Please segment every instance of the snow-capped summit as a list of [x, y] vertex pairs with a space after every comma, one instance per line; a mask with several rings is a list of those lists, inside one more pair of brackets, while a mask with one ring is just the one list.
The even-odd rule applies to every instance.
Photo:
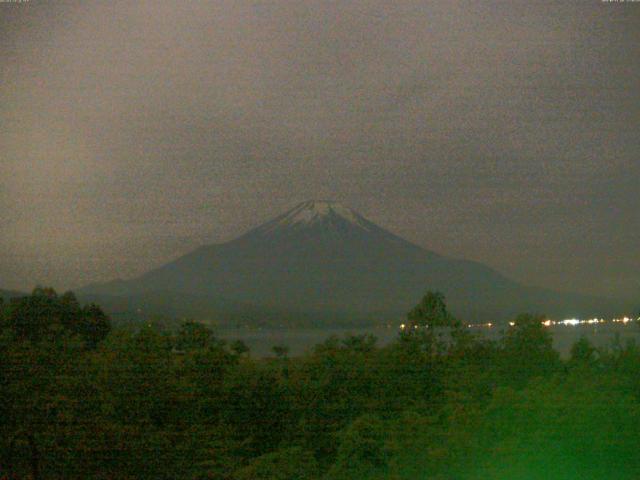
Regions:
[[310, 200], [301, 203], [278, 217], [258, 228], [257, 232], [264, 234], [284, 229], [298, 229], [308, 227], [321, 225], [328, 226], [355, 227], [367, 231], [371, 231], [375, 226], [370, 222], [355, 211], [336, 202], [323, 200]]
[[221, 244], [204, 245], [177, 259], [130, 280], [86, 287], [81, 293], [92, 302], [99, 297], [121, 309], [117, 297], [125, 295], [127, 308], [168, 315], [214, 318], [233, 323], [229, 316], [246, 322], [249, 317], [260, 324], [268, 313], [277, 323], [288, 317], [293, 324], [315, 325], [319, 322], [391, 321], [400, 318], [419, 300], [426, 290], [439, 290], [445, 294], [454, 314], [470, 319], [487, 321], [506, 320], [521, 311], [544, 311], [557, 317], [584, 312], [603, 316], [609, 314], [600, 307], [602, 300], [522, 286], [479, 263], [445, 257], [418, 246], [378, 226], [351, 209], [332, 201], [307, 201], [237, 238]]
[[336, 202], [330, 201], [317, 201], [312, 200], [301, 203], [286, 213], [282, 223], [291, 224], [306, 224], [315, 222], [332, 215], [336, 215], [344, 219], [353, 223], [358, 223], [360, 216], [354, 211]]

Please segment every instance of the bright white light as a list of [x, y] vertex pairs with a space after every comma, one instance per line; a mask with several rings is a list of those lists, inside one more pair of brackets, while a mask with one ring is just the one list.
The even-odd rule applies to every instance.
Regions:
[[580, 320], [576, 319], [566, 319], [560, 322], [560, 323], [564, 325], [566, 325], [575, 326], [580, 324]]

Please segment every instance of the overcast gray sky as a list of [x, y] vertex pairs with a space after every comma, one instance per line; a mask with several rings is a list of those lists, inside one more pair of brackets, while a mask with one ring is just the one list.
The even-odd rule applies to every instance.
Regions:
[[356, 209], [371, 220], [416, 243], [440, 253], [484, 262], [521, 282], [566, 290], [640, 297], [640, 3], [608, 3], [597, 0], [563, 1], [385, 1], [170, 1], [30, 2], [0, 4], [0, 288], [31, 289], [37, 282], [63, 289], [97, 281], [139, 274], [203, 243], [227, 240], [308, 198], [330, 198]]

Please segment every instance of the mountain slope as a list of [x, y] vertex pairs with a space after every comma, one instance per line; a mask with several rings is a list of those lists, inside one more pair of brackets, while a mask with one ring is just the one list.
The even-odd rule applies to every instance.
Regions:
[[[134, 279], [87, 287], [82, 293], [136, 297], [144, 297], [155, 292], [172, 292], [207, 299], [213, 313], [222, 299], [269, 309], [309, 314], [314, 316], [389, 319], [398, 317], [407, 311], [428, 288], [444, 292], [454, 313], [470, 320], [505, 319], [521, 311], [547, 312], [551, 315], [603, 314], [614, 308], [605, 301], [577, 294], [564, 294], [519, 285], [490, 268], [479, 263], [445, 257], [417, 246], [379, 227], [352, 210], [332, 202], [309, 201], [229, 242], [202, 247], [176, 260]], [[172, 311], [181, 311], [179, 304]]]

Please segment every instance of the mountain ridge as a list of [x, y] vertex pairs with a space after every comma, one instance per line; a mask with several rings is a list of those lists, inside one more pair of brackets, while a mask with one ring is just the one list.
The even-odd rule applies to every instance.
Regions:
[[318, 316], [330, 312], [342, 312], [346, 318], [379, 316], [381, 322], [399, 318], [428, 290], [440, 290], [446, 295], [454, 313], [464, 318], [504, 320], [522, 311], [533, 311], [560, 315], [603, 314], [616, 309], [608, 300], [571, 293], [563, 293], [519, 284], [482, 263], [443, 256], [414, 244], [380, 227], [353, 210], [336, 202], [311, 200], [303, 203], [227, 242], [202, 246], [176, 259], [133, 279], [85, 287], [79, 293], [97, 295], [140, 296], [160, 291], [211, 298], [212, 315], [216, 314], [215, 303], [221, 299], [263, 307], [267, 310], [305, 312]]

